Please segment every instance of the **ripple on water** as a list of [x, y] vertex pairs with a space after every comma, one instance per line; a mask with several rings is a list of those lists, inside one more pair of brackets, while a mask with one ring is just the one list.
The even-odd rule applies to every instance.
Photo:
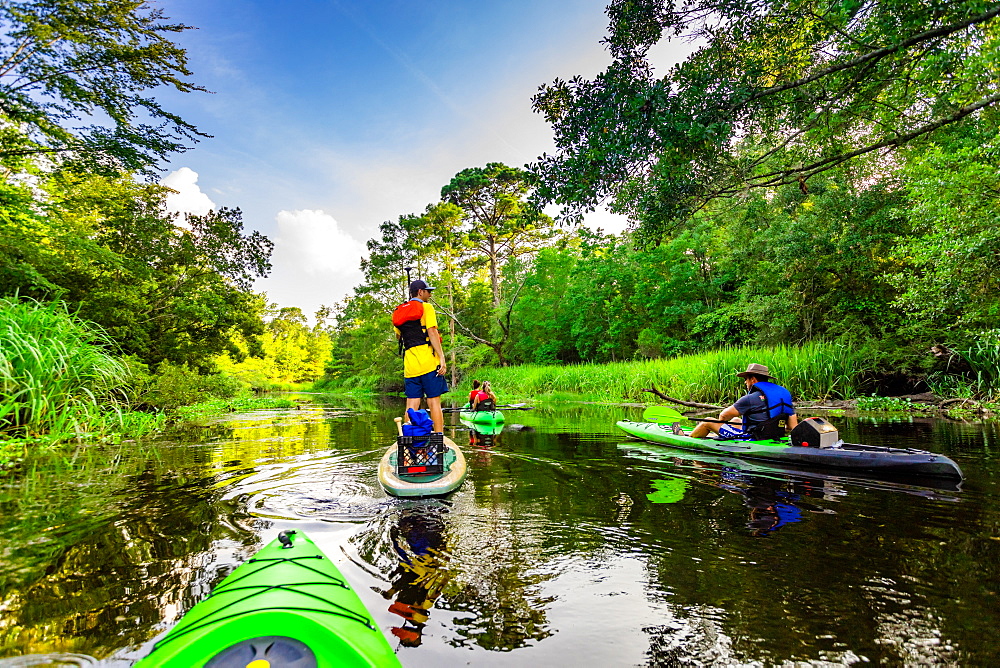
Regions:
[[273, 459], [250, 468], [241, 466], [216, 477], [216, 481], [223, 489], [223, 499], [238, 499], [251, 515], [271, 519], [308, 519], [328, 521], [365, 521], [384, 505], [384, 496], [375, 483], [370, 462], [360, 460], [369, 453], [331, 453], [327, 451]]

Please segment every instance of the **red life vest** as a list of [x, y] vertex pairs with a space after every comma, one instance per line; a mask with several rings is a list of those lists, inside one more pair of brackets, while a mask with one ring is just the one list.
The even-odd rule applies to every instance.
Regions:
[[424, 312], [424, 303], [416, 299], [412, 299], [396, 307], [392, 315], [393, 324], [400, 330], [399, 349], [400, 354], [408, 349], [422, 345], [430, 345], [430, 340], [425, 329], [420, 322]]

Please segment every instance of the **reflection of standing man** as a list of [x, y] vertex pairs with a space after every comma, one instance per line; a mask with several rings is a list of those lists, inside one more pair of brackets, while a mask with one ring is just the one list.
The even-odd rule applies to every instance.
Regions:
[[390, 538], [400, 563], [390, 576], [392, 588], [381, 593], [386, 599], [396, 597], [388, 610], [404, 619], [400, 626], [392, 628], [392, 632], [406, 647], [418, 647], [422, 641], [422, 632], [428, 621], [433, 604], [441, 594], [450, 576], [444, 568], [448, 557], [444, 533], [445, 525], [440, 513], [433, 509], [410, 509], [402, 510], [398, 524], [390, 529]]
[[434, 431], [443, 433], [443, 415], [440, 396], [449, 390], [445, 377], [446, 364], [434, 308], [430, 303], [432, 289], [422, 280], [414, 280], [409, 285], [410, 300], [396, 308], [393, 314], [393, 324], [403, 352], [406, 408], [420, 409], [421, 398], [426, 398], [429, 411], [434, 424]]

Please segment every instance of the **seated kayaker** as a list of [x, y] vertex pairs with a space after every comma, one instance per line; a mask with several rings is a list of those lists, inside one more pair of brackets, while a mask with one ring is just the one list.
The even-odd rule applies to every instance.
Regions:
[[468, 406], [472, 407], [477, 399], [481, 386], [481, 381], [477, 380], [472, 380], [472, 389], [470, 392], [468, 399]]
[[497, 403], [497, 397], [493, 392], [489, 381], [482, 381], [480, 389], [470, 394], [470, 410], [477, 411], [495, 410]]
[[748, 440], [752, 439], [763, 440], [779, 438], [798, 424], [791, 395], [787, 389], [772, 382], [768, 367], [755, 363], [750, 363], [746, 371], [735, 374], [743, 379], [748, 393], [719, 413], [719, 421], [701, 422], [689, 433], [691, 437], [702, 438], [713, 432], [726, 439]]

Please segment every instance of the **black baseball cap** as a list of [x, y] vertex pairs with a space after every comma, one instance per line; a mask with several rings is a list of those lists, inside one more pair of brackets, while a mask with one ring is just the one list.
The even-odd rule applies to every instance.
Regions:
[[409, 285], [409, 289], [412, 293], [422, 289], [425, 290], [432, 291], [436, 288], [428, 286], [426, 282], [420, 279], [412, 281]]

